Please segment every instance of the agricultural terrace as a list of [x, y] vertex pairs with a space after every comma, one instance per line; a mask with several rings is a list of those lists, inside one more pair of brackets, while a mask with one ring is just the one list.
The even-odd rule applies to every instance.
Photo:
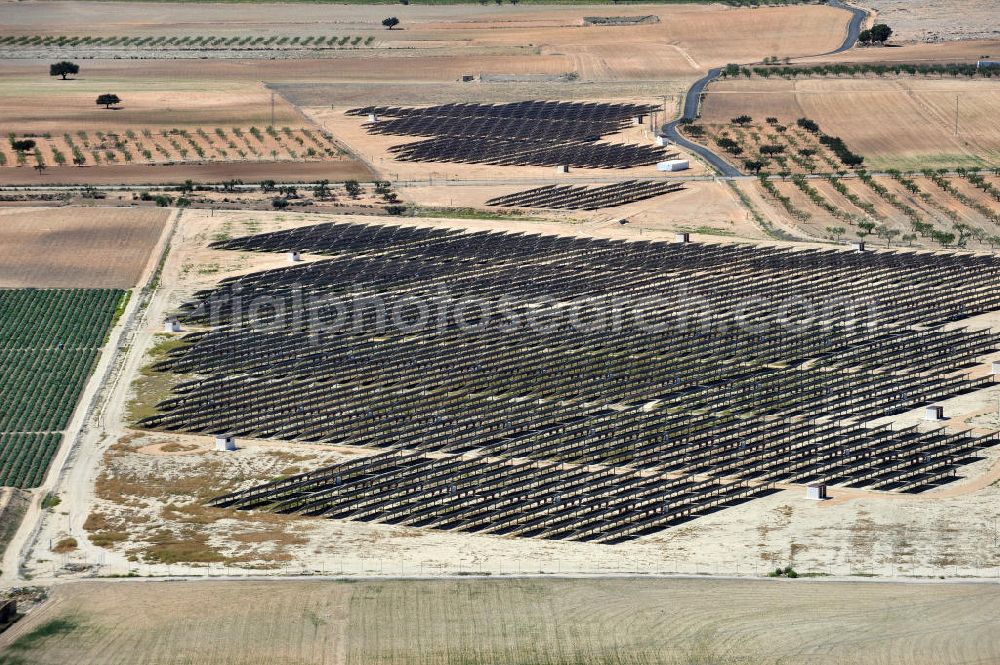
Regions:
[[66, 428], [117, 312], [123, 307], [126, 291], [111, 289], [39, 290], [35, 289], [0, 289], [0, 444], [0, 484], [22, 488], [33, 487], [40, 483], [58, 446], [61, 430]]
[[[219, 241], [214, 248], [242, 252], [306, 252], [331, 258], [229, 279], [181, 306], [182, 322], [210, 330], [189, 334], [153, 370], [186, 379], [141, 425], [166, 432], [212, 433], [393, 450], [220, 496], [213, 505], [518, 536], [614, 543], [659, 531], [700, 515], [771, 493], [779, 483], [823, 482], [888, 491], [915, 493], [953, 481], [959, 468], [996, 443], [995, 437], [935, 429], [868, 427], [861, 423], [993, 385], [992, 377], [954, 374], [1000, 347], [992, 333], [939, 329], [939, 325], [1000, 309], [1000, 263], [989, 257], [778, 249], [731, 245], [635, 243], [555, 236], [460, 232], [451, 229], [333, 223]], [[452, 297], [463, 303], [507, 302], [503, 311], [466, 311], [449, 307]], [[624, 300], [626, 324], [608, 327], [611, 292]], [[417, 303], [424, 303], [446, 327], [422, 326]], [[738, 322], [746, 306], [757, 326], [750, 330]], [[380, 306], [405, 318], [388, 325]], [[789, 312], [786, 300], [814, 305]], [[721, 357], [741, 359], [737, 367], [716, 362]], [[571, 318], [558, 303], [576, 303]]]
[[[0, 638], [0, 645], [7, 663], [103, 665], [214, 663], [245, 665], [268, 662], [365, 665], [398, 663], [492, 665], [510, 660], [543, 664], [633, 662], [666, 665], [690, 663], [740, 663], [746, 665], [801, 662], [823, 665], [861, 662], [906, 665], [942, 665], [1000, 658], [998, 622], [1000, 597], [990, 584], [947, 585], [828, 582], [819, 591], [814, 584], [698, 579], [546, 579], [542, 578], [331, 582], [306, 580], [169, 582], [93, 581], [55, 586], [50, 600]], [[199, 609], [196, 622], [187, 613], [193, 603]], [[847, 603], [857, 611], [842, 611]]]
[[[342, 158], [344, 152], [336, 147], [329, 136], [320, 130], [307, 128], [275, 127], [269, 125], [264, 127], [200, 128], [192, 130], [176, 128], [154, 130], [147, 128], [138, 130], [126, 129], [120, 133], [78, 130], [74, 133], [9, 134], [7, 145], [0, 147], [0, 166], [19, 167], [53, 166], [57, 167], [124, 164], [172, 164], [184, 162], [269, 161], [316, 161]], [[16, 150], [17, 143], [28, 139], [35, 144], [31, 150]]]
[[154, 36], [135, 36], [119, 35], [115, 36], [45, 35], [8, 35], [0, 37], [0, 50], [10, 49], [21, 54], [34, 48], [66, 51], [70, 56], [92, 49], [132, 50], [141, 49], [155, 49], [164, 51], [172, 57], [182, 56], [186, 50], [243, 50], [306, 49], [311, 50], [353, 48], [372, 45], [375, 41], [375, 35], [359, 36], [344, 35], [340, 36], [234, 36], [228, 37], [212, 35]]

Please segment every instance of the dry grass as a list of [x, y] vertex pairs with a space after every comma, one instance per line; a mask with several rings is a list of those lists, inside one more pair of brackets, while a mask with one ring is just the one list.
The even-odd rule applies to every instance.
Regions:
[[52, 551], [56, 553], [68, 553], [74, 551], [78, 548], [78, 543], [76, 539], [71, 537], [67, 537], [59, 540], [53, 547]]
[[601, 580], [469, 580], [357, 582], [285, 581], [260, 582], [80, 583], [56, 587], [53, 600], [0, 638], [0, 650], [52, 621], [65, 621], [70, 628], [31, 642], [29, 647], [8, 652], [36, 665], [72, 662], [82, 665], [221, 663], [228, 665], [361, 663], [365, 664], [572, 664], [757, 665], [782, 663], [894, 665], [943, 665], [966, 662], [995, 662], [1000, 656], [1000, 592], [993, 585], [842, 583], [838, 582], [627, 579]]

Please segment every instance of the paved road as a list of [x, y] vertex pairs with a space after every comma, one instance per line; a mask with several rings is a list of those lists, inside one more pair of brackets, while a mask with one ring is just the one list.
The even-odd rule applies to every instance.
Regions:
[[[725, 177], [736, 177], [740, 175], [739, 171], [714, 152], [703, 146], [687, 140], [678, 132], [677, 127], [682, 119], [697, 119], [701, 95], [707, 85], [721, 74], [721, 68], [713, 68], [702, 78], [695, 82], [686, 94], [682, 117], [663, 126], [661, 132], [673, 142], [698, 155]], [[823, 55], [831, 55], [845, 51], [853, 47], [857, 40], [866, 16], [866, 11], [846, 5], [842, 0], [827, 0], [830, 6], [848, 11], [852, 14], [845, 39], [840, 47]]]

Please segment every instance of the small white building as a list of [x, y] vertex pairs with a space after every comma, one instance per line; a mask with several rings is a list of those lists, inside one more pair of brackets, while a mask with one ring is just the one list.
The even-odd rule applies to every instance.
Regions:
[[851, 244], [853, 248], [857, 252], [866, 252], [865, 243], [862, 241], [858, 241]]
[[924, 418], [927, 421], [939, 421], [944, 420], [944, 407], [942, 406], [935, 405], [926, 407]]
[[216, 451], [224, 452], [229, 451], [236, 451], [236, 444], [234, 436], [231, 434], [220, 434], [215, 436], [215, 447]]
[[690, 169], [689, 160], [673, 159], [657, 163], [657, 170], [664, 172], [674, 172]]
[[567, 165], [560, 165], [556, 167], [556, 172], [559, 173], [568, 173], [569, 171], [569, 166]]
[[377, 114], [373, 113], [369, 113], [371, 114], [368, 114], [368, 122], [373, 123], [377, 123], [379, 120]]
[[685, 232], [680, 232], [675, 235], [674, 242], [678, 244], [685, 244], [690, 242], [689, 233]]
[[170, 316], [165, 318], [164, 325], [164, 331], [168, 333], [177, 333], [182, 332], [182, 328], [180, 322], [176, 316]]
[[661, 135], [657, 135], [655, 138], [655, 144], [662, 147], [670, 145], [669, 137]]
[[289, 251], [287, 257], [289, 262], [297, 262], [301, 261], [301, 257], [298, 251], [293, 250]]
[[1000, 375], [1000, 361], [993, 361], [992, 364], [992, 374], [996, 375]]
[[827, 485], [824, 483], [815, 483], [807, 485], [807, 491], [806, 495], [808, 499], [817, 500], [823, 500], [827, 499]]

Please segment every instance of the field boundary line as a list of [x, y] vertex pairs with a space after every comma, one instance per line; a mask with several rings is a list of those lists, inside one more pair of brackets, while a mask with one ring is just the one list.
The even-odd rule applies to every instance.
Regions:
[[106, 390], [107, 382], [113, 371], [120, 371], [129, 340], [134, 336], [137, 319], [148, 305], [150, 287], [158, 277], [182, 212], [178, 210], [174, 212], [166, 222], [159, 243], [159, 252], [151, 251], [152, 270], [148, 264], [145, 272], [148, 276], [144, 284], [131, 288], [135, 296], [131, 298], [119, 322], [109, 334], [107, 341], [100, 353], [97, 366], [77, 404], [69, 426], [63, 432], [63, 440], [43, 483], [33, 491], [29, 507], [5, 554], [5, 564], [2, 576], [17, 580], [23, 579], [23, 565], [36, 543], [42, 528], [45, 514], [41, 507], [42, 499], [50, 493], [59, 491], [86, 435], [89, 431], [95, 415], [111, 393]]

